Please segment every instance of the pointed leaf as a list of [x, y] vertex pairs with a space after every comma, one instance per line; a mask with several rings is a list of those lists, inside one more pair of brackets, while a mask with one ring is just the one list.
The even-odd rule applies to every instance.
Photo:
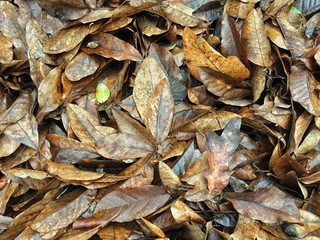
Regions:
[[94, 48], [87, 47], [83, 46], [82, 49], [85, 53], [90, 54], [97, 54], [102, 56], [106, 58], [114, 58], [114, 59], [119, 61], [124, 60], [141, 61], [142, 60], [142, 56], [140, 54], [137, 49], [136, 49], [130, 44], [110, 34], [104, 33], [97, 33], [99, 34], [92, 35], [88, 38], [87, 42], [94, 42], [98, 44], [98, 46]]
[[106, 218], [114, 209], [120, 209], [120, 213], [111, 221], [120, 222], [129, 222], [136, 219], [147, 216], [155, 211], [161, 207], [169, 200], [170, 196], [163, 187], [151, 185], [139, 187], [133, 188], [121, 188], [110, 193], [106, 195], [100, 200], [95, 209], [94, 216]]
[[96, 190], [89, 190], [83, 191], [82, 189], [78, 189], [69, 193], [54, 201], [47, 205], [45, 209], [35, 218], [31, 225], [32, 229], [42, 233], [44, 233], [60, 229], [66, 227], [79, 217], [89, 206], [89, 205], [93, 200], [96, 194]]
[[235, 192], [226, 194], [226, 197], [233, 205], [237, 211], [245, 217], [261, 221], [268, 224], [274, 224], [279, 223], [284, 221], [289, 222], [300, 222], [299, 217], [299, 212], [293, 198], [281, 191], [275, 187], [270, 188], [262, 188], [258, 189], [254, 192], [242, 193], [237, 193]]
[[132, 158], [137, 158], [145, 156], [153, 151], [153, 146], [146, 140], [138, 136], [126, 133], [115, 133], [106, 136], [100, 139], [96, 143], [96, 148], [97, 152], [106, 158], [114, 159], [119, 160], [124, 160]]
[[245, 20], [242, 26], [242, 37], [243, 43], [248, 52], [248, 59], [255, 64], [264, 67], [271, 67], [274, 61], [272, 54], [271, 48], [266, 31], [265, 30], [264, 24], [261, 18], [255, 9], [252, 9]]
[[316, 87], [318, 83], [313, 75], [309, 70], [302, 66], [295, 65], [291, 68], [290, 81], [290, 89], [293, 100], [299, 103], [310, 113], [317, 116], [320, 116], [320, 102], [319, 95], [316, 91]]
[[173, 114], [174, 102], [169, 82], [166, 77], [156, 85], [153, 91], [150, 101], [149, 110], [146, 116], [146, 125], [154, 137], [157, 143], [164, 141], [168, 135], [170, 131], [172, 122]]
[[153, 90], [160, 80], [167, 77], [155, 59], [151, 57], [147, 57], [141, 64], [138, 70], [134, 85], [133, 93], [133, 97], [140, 115], [142, 119], [146, 122], [146, 116], [148, 109], [148, 105], [150, 101]]

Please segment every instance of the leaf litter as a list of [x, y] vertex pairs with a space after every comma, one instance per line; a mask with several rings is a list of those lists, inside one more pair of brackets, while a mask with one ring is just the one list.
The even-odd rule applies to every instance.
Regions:
[[319, 12], [320, 1], [240, 0], [219, 1], [151, 0], [110, 1], [21, 0], [0, 2], [0, 159], [0, 239], [7, 239], [293, 239], [320, 239], [320, 157]]

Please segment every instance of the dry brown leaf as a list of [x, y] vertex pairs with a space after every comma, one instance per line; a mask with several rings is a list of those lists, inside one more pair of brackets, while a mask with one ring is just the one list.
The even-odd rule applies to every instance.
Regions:
[[287, 43], [282, 34], [280, 28], [275, 26], [271, 23], [267, 22], [265, 25], [268, 36], [272, 42], [278, 46], [279, 47], [283, 49], [284, 49], [288, 50]]
[[173, 216], [173, 217], [177, 223], [189, 222], [204, 223], [205, 221], [203, 218], [196, 213], [188, 206], [186, 204], [179, 200], [178, 200], [174, 202], [175, 203], [171, 206], [170, 210]]
[[[110, 34], [106, 33], [97, 33], [99, 34], [92, 35], [86, 40], [85, 44], [82, 48], [83, 51], [88, 54], [97, 54], [102, 56], [106, 58], [112, 58], [119, 61], [124, 60], [141, 61], [142, 57], [138, 51], [130, 44]], [[90, 46], [94, 43], [94, 47]]]
[[46, 115], [55, 110], [62, 104], [62, 92], [61, 79], [62, 69], [61, 67], [57, 67], [53, 69], [48, 73], [48, 74], [41, 82], [38, 89], [38, 98], [39, 108], [37, 116], [36, 115], [37, 122], [41, 122]]
[[273, 57], [270, 44], [268, 38], [263, 21], [256, 10], [252, 9], [245, 20], [242, 26], [242, 31], [241, 35], [243, 43], [248, 52], [248, 59], [255, 64], [264, 67], [271, 67], [275, 60]]
[[165, 189], [163, 187], [151, 185], [139, 187], [133, 188], [121, 188], [112, 192], [107, 194], [100, 200], [95, 209], [94, 216], [104, 218], [108, 217], [110, 213], [115, 209], [120, 209], [120, 213], [111, 221], [120, 222], [129, 222], [136, 219], [147, 216], [164, 205], [170, 197], [170, 195], [166, 193]]
[[10, 40], [7, 38], [1, 33], [0, 34], [0, 40], [2, 44], [1, 43], [0, 50], [1, 50], [0, 61], [3, 64], [10, 63], [13, 59], [13, 53], [12, 46], [13, 46]]
[[316, 91], [317, 82], [315, 78], [311, 72], [304, 66], [295, 65], [291, 67], [290, 82], [290, 89], [293, 100], [299, 103], [310, 113], [316, 116], [320, 116], [320, 104], [319, 95]]
[[161, 80], [167, 77], [155, 59], [151, 57], [148, 57], [144, 59], [139, 68], [135, 80], [133, 92], [133, 97], [140, 115], [142, 119], [146, 122], [146, 118], [148, 107], [151, 97], [153, 90], [160, 80]]
[[84, 25], [76, 27], [67, 29], [63, 29], [61, 30], [55, 35], [51, 38], [47, 40], [43, 49], [44, 52], [50, 54], [56, 54], [70, 51], [75, 48], [78, 44], [82, 42], [89, 32], [89, 26], [87, 25]]
[[292, 198], [284, 192], [280, 191], [276, 186], [271, 188], [261, 188], [254, 191], [256, 192], [240, 193], [228, 193], [226, 197], [228, 201], [232, 203], [236, 210], [245, 217], [261, 221], [268, 224], [272, 224], [279, 223], [284, 221], [289, 222], [300, 222], [299, 217], [299, 212], [293, 198]]
[[83, 182], [88, 181], [93, 181], [102, 178], [104, 175], [104, 173], [99, 173], [81, 170], [75, 167], [75, 166], [68, 163], [57, 163], [49, 161], [46, 161], [46, 169], [48, 173], [58, 178], [63, 181]]
[[242, 1], [236, 0], [230, 0], [228, 3], [227, 7], [229, 15], [235, 18], [245, 19], [253, 8], [257, 0]]
[[127, 159], [143, 157], [153, 152], [154, 148], [148, 141], [138, 136], [126, 133], [113, 133], [115, 134], [110, 134], [100, 139], [96, 143], [96, 148], [97, 152], [106, 158], [114, 159], [119, 160], [125, 160]]
[[152, 134], [157, 143], [162, 142], [167, 138], [170, 131], [173, 117], [174, 105], [174, 101], [171, 90], [169, 82], [167, 78], [163, 78], [165, 79], [160, 80], [154, 88], [151, 97], [148, 109], [146, 116], [146, 121], [145, 123], [147, 127]]
[[53, 201], [44, 208], [36, 218], [32, 221], [31, 228], [41, 233], [47, 233], [51, 231], [58, 230], [66, 227], [79, 217], [89, 206], [89, 205], [94, 199], [97, 190], [88, 190], [84, 191], [81, 189], [77, 189], [63, 196], [57, 200]]
[[37, 150], [39, 146], [38, 125], [35, 118], [32, 114], [28, 113], [27, 115], [15, 123], [10, 125], [5, 129], [4, 134], [5, 134], [10, 138], [16, 141], [24, 144]]
[[165, 17], [169, 19], [171, 21], [179, 24], [183, 26], [193, 27], [199, 25], [202, 21], [192, 15], [193, 9], [186, 6], [185, 5], [178, 2], [167, 1], [163, 1], [161, 4], [161, 8], [164, 13], [165, 13]]
[[199, 67], [209, 67], [215, 72], [237, 80], [243, 80], [247, 78], [250, 74], [249, 70], [245, 67], [237, 57], [233, 56], [226, 58], [219, 53], [215, 50], [201, 37], [197, 39], [196, 35], [188, 28], [185, 28], [183, 36], [184, 46], [184, 50], [185, 56], [188, 61], [188, 66], [192, 73], [197, 77], [198, 75], [196, 68]]
[[142, 222], [148, 227], [153, 234], [165, 240], [169, 239], [167, 237], [166, 239], [165, 233], [161, 230], [162, 229], [158, 227], [154, 224], [153, 224], [144, 218], [141, 218]]
[[84, 159], [89, 158], [95, 158], [99, 157], [99, 155], [94, 148], [90, 146], [70, 138], [56, 134], [49, 134], [48, 133], [47, 138], [50, 143], [55, 149], [52, 150], [55, 154], [55, 161], [60, 162], [66, 162], [74, 164]]
[[98, 69], [99, 65], [99, 61], [93, 56], [88, 55], [82, 52], [70, 61], [66, 67], [65, 72], [65, 73], [67, 77], [70, 81], [78, 81], [85, 77], [86, 77], [92, 74]]
[[95, 146], [95, 142], [99, 139], [107, 135], [107, 134], [111, 134], [116, 132], [116, 130], [110, 127], [102, 126], [98, 118], [93, 115], [85, 109], [82, 108], [77, 105], [73, 104], [67, 104], [67, 110], [70, 122], [70, 126], [72, 129], [75, 135], [79, 138], [82, 143], [87, 144], [93, 147]]

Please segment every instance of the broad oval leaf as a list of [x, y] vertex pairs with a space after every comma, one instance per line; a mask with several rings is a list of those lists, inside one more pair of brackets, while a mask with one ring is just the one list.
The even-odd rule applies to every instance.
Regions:
[[271, 67], [271, 66], [275, 60], [272, 56], [272, 53], [270, 43], [267, 34], [265, 30], [264, 24], [261, 18], [255, 9], [252, 9], [245, 20], [242, 26], [242, 32], [241, 36], [243, 41], [243, 43], [248, 52], [248, 59], [255, 64], [260, 66], [267, 67]]
[[299, 212], [297, 207], [293, 198], [292, 198], [284, 192], [280, 191], [276, 186], [271, 188], [262, 188], [258, 189], [254, 192], [242, 193], [232, 192], [234, 193], [227, 193], [226, 199], [231, 202], [234, 207], [238, 212], [244, 216], [252, 219], [259, 220], [265, 223], [270, 224], [275, 224], [280, 223], [284, 221], [289, 222], [300, 222], [299, 217]]
[[46, 207], [34, 220], [31, 225], [32, 229], [42, 233], [44, 233], [60, 229], [66, 227], [73, 222], [80, 216], [82, 215], [85, 210], [89, 207], [89, 205], [93, 200], [96, 194], [96, 190], [89, 190], [83, 191], [82, 189], [78, 189], [63, 196], [57, 200], [50, 203]]
[[166, 75], [155, 59], [149, 56], [141, 63], [141, 64], [138, 70], [134, 85], [133, 93], [133, 97], [140, 115], [142, 119], [146, 122], [146, 116], [148, 109], [148, 105], [150, 101], [152, 92], [153, 92], [153, 88], [157, 85], [160, 80], [166, 78]]
[[146, 124], [148, 128], [154, 137], [157, 143], [164, 141], [168, 135], [170, 131], [173, 117], [174, 104], [174, 100], [172, 94], [169, 82], [167, 78], [164, 78], [156, 85], [153, 91], [150, 101], [149, 110], [146, 116]]
[[155, 211], [164, 205], [169, 199], [170, 195], [166, 193], [165, 189], [160, 186], [149, 185], [145, 186], [131, 188], [120, 188], [104, 196], [97, 205], [95, 209], [94, 216], [99, 217], [107, 218], [110, 212], [112, 213], [115, 209], [120, 209], [119, 214], [111, 221], [118, 222], [129, 222], [136, 219], [147, 216]]
[[87, 25], [83, 25], [77, 27], [65, 29], [60, 30], [58, 33], [51, 38], [47, 40], [43, 49], [44, 52], [50, 54], [56, 54], [69, 51], [75, 48], [78, 44], [82, 42], [89, 32], [89, 26]]
[[143, 59], [137, 49], [136, 49], [130, 44], [110, 34], [104, 33], [100, 33], [93, 35], [88, 38], [88, 42], [94, 42], [98, 44], [97, 47], [93, 48], [88, 47], [83, 45], [82, 49], [85, 53], [90, 54], [97, 54], [102, 56], [106, 58], [112, 58], [119, 61], [124, 60], [140, 61]]
[[296, 66], [291, 67], [290, 82], [290, 89], [293, 100], [301, 104], [307, 111], [316, 116], [320, 116], [320, 102], [319, 95], [316, 91], [317, 85], [319, 84], [311, 72], [307, 68], [303, 66], [299, 66], [295, 65]]
[[106, 136], [100, 139], [96, 143], [96, 148], [97, 152], [106, 158], [114, 159], [119, 160], [124, 160], [132, 158], [139, 158], [147, 155], [153, 152], [154, 148], [148, 141], [138, 136], [126, 133], [115, 133]]

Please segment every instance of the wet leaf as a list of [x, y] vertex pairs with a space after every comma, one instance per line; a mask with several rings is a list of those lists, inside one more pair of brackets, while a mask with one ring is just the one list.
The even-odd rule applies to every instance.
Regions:
[[155, 59], [151, 57], [148, 57], [143, 60], [138, 70], [135, 82], [133, 93], [133, 97], [140, 115], [145, 122], [146, 122], [148, 107], [151, 97], [152, 92], [155, 87], [162, 79], [166, 78], [165, 74], [158, 64]]

